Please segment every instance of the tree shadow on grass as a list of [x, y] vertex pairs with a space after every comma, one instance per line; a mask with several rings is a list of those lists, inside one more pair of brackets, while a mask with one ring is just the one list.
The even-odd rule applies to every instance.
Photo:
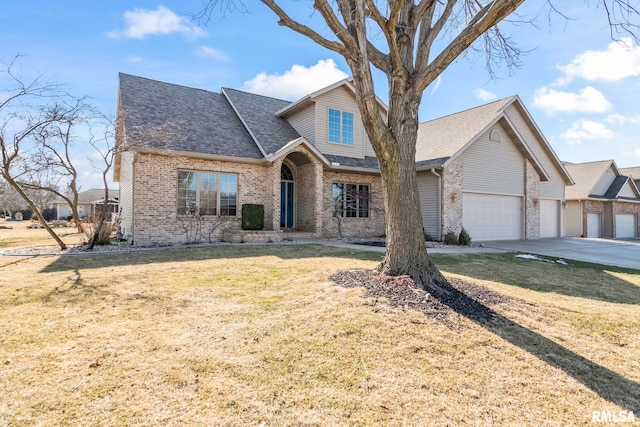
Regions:
[[518, 347], [528, 352], [549, 365], [561, 370], [583, 384], [604, 399], [629, 411], [638, 411], [640, 407], [640, 384], [626, 378], [619, 374], [592, 361], [533, 331], [507, 318], [455, 288], [450, 288], [451, 294], [438, 300], [456, 312]]
[[68, 276], [66, 282], [56, 287], [41, 298], [42, 301], [46, 302], [59, 297], [64, 297], [68, 300], [86, 298], [87, 296], [102, 295], [106, 295], [110, 293], [106, 290], [107, 285], [100, 286], [90, 285], [82, 276], [80, 269], [73, 269], [72, 274]]
[[565, 265], [548, 261], [552, 258], [540, 256], [540, 260], [516, 258], [516, 253], [504, 254], [455, 254], [436, 254], [430, 255], [440, 269], [452, 273], [459, 274], [476, 279], [497, 282], [545, 293], [554, 293], [575, 297], [622, 304], [640, 304], [640, 286], [623, 279], [624, 275], [640, 275], [640, 271], [610, 266], [567, 260]]
[[44, 273], [57, 272], [81, 269], [85, 269], [152, 264], [157, 263], [169, 263], [241, 258], [274, 256], [281, 259], [301, 259], [306, 258], [329, 257], [363, 260], [381, 261], [383, 254], [376, 252], [342, 249], [320, 245], [306, 245], [256, 245], [212, 246], [169, 248], [147, 251], [133, 251], [129, 253], [111, 253], [65, 256], [59, 256], [39, 272]]

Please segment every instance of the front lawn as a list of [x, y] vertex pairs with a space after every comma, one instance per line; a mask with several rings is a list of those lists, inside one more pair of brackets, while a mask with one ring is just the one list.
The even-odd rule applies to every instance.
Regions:
[[393, 426], [456, 425], [583, 425], [591, 422], [593, 411], [631, 411], [640, 418], [640, 272], [571, 262], [567, 265], [515, 258], [512, 254], [472, 255], [434, 255], [435, 261], [449, 277], [481, 285], [502, 296], [487, 304], [496, 317], [490, 321], [477, 320], [449, 310], [444, 318], [400, 306], [392, 308], [382, 299], [365, 298], [363, 288], [342, 288], [328, 279], [335, 271], [374, 267], [381, 254], [322, 246], [232, 246], [180, 249], [117, 255], [18, 258], [0, 257], [3, 279], [0, 285], [0, 425], [242, 425]]

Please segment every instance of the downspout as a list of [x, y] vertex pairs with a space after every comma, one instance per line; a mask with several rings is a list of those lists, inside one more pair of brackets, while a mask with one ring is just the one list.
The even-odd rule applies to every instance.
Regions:
[[442, 179], [441, 175], [437, 173], [435, 169], [429, 169], [438, 179], [438, 183], [437, 187], [438, 191], [438, 196], [437, 198], [439, 206], [438, 207], [438, 222], [439, 226], [438, 228], [439, 232], [439, 236], [437, 236], [437, 240], [442, 241], [442, 226], [443, 228], [442, 219], [442, 210], [443, 206], [442, 201], [442, 182], [441, 184]]

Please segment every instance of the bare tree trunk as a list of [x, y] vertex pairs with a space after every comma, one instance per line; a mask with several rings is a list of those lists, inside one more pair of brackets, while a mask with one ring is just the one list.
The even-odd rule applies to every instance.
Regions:
[[385, 204], [386, 222], [387, 252], [378, 270], [388, 275], [408, 275], [429, 292], [440, 295], [446, 292], [447, 281], [428, 256], [423, 230], [422, 215], [420, 208], [415, 163], [415, 142], [417, 138], [418, 123], [417, 112], [420, 101], [420, 95], [416, 94], [408, 98], [390, 90], [389, 127], [394, 130], [393, 137], [394, 141], [385, 141], [384, 145], [388, 148], [383, 156], [378, 156]]
[[62, 251], [67, 248], [66, 245], [47, 223], [44, 219], [40, 211], [37, 207], [23, 190], [11, 177], [8, 173], [2, 173], [2, 175], [7, 182], [12, 186], [25, 201], [37, 217], [39, 222], [56, 242]]

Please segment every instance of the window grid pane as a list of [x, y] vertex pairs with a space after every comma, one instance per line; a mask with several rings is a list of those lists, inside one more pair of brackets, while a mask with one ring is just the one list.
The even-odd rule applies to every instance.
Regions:
[[345, 208], [346, 206], [345, 213], [346, 211], [345, 217], [357, 217], [358, 210], [357, 208], [358, 196], [357, 192], [358, 186], [353, 184], [347, 184], [346, 187]]
[[195, 212], [197, 200], [197, 179], [196, 172], [184, 171], [178, 171], [178, 196], [177, 200], [178, 210], [178, 214], [182, 215], [191, 214]]
[[220, 215], [229, 216], [235, 216], [237, 211], [237, 175], [233, 174], [221, 174], [220, 181]]
[[216, 215], [217, 211], [217, 189], [218, 185], [217, 180], [217, 173], [199, 172], [199, 187], [200, 191], [199, 204], [199, 215]]
[[358, 204], [358, 213], [359, 217], [364, 218], [369, 218], [369, 185], [359, 185]]
[[342, 115], [342, 143], [348, 145], [353, 145], [353, 113], [343, 112]]
[[339, 110], [329, 109], [328, 116], [328, 142], [341, 143], [340, 136], [340, 123], [341, 115]]
[[339, 183], [334, 183], [332, 188], [333, 192], [334, 210], [334, 215], [340, 217], [343, 215], [344, 204], [343, 193], [343, 184]]

